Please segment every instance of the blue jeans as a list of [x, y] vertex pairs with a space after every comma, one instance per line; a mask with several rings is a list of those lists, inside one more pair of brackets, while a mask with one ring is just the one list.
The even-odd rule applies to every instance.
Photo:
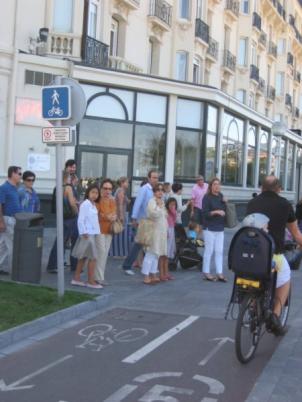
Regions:
[[[71, 241], [71, 246], [70, 253], [72, 253], [73, 248], [78, 237], [77, 218], [76, 216], [75, 218], [69, 219], [64, 220], [63, 226], [64, 246], [70, 238]], [[50, 254], [47, 266], [47, 271], [57, 269], [57, 238], [56, 238]], [[77, 259], [70, 255], [70, 259], [71, 271], [75, 271], [77, 263]]]
[[133, 264], [137, 257], [139, 253], [139, 252], [142, 248], [141, 244], [134, 242], [131, 248], [130, 252], [124, 262], [122, 268], [125, 270], [131, 270]]

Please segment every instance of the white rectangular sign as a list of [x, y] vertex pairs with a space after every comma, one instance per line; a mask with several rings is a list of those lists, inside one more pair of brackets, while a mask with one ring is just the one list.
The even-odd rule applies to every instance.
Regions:
[[46, 172], [50, 171], [50, 156], [51, 155], [47, 154], [29, 153], [27, 159], [27, 169], [35, 172]]
[[42, 128], [42, 142], [45, 143], [53, 143], [51, 144], [60, 143], [71, 143], [70, 127], [48, 127], [46, 128]]

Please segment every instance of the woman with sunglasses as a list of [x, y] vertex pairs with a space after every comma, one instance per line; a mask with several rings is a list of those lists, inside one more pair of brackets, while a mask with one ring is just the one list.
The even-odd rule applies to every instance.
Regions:
[[35, 180], [36, 177], [34, 173], [30, 171], [26, 171], [23, 173], [22, 180], [23, 178], [23, 183], [18, 189], [20, 201], [23, 213], [24, 212], [28, 212], [35, 213], [40, 211], [40, 201], [38, 196], [36, 192], [33, 187]]

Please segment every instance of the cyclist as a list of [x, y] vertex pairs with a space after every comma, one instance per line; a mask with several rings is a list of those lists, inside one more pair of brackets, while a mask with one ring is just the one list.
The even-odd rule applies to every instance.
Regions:
[[298, 228], [294, 211], [292, 206], [285, 198], [280, 196], [281, 186], [279, 179], [272, 175], [264, 178], [262, 185], [262, 192], [256, 197], [249, 201], [247, 208], [247, 215], [255, 213], [260, 213], [266, 215], [269, 219], [268, 230], [274, 241], [275, 245], [275, 254], [279, 255], [280, 266], [278, 270], [276, 287], [274, 308], [271, 323], [271, 331], [276, 335], [284, 335], [286, 331], [282, 326], [279, 317], [283, 307], [288, 297], [290, 288], [290, 267], [284, 255], [285, 248], [284, 244], [285, 232], [286, 226], [298, 244], [302, 246], [302, 235]]

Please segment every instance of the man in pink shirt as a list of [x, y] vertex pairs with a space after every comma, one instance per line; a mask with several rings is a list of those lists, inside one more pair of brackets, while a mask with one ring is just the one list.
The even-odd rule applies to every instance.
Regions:
[[192, 198], [194, 210], [194, 219], [198, 224], [202, 224], [202, 201], [204, 196], [207, 192], [208, 188], [208, 184], [204, 182], [204, 177], [199, 175], [196, 179], [196, 183], [193, 187], [192, 192]]

